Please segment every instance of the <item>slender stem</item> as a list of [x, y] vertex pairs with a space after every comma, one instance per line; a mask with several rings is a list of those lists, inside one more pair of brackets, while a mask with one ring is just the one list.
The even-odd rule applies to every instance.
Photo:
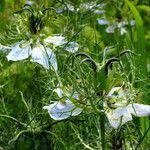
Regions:
[[103, 112], [101, 112], [100, 117], [100, 122], [101, 136], [101, 142], [102, 150], [105, 150], [106, 148], [105, 142], [106, 144], [105, 139], [105, 116]]
[[21, 96], [21, 99], [26, 108], [28, 113], [28, 117], [31, 122], [32, 118], [31, 115], [30, 110], [25, 100], [22, 92], [20, 90], [19, 92]]
[[15, 118], [11, 116], [7, 115], [0, 114], [0, 117], [8, 118], [9, 119], [16, 122], [21, 125], [23, 126], [27, 126], [25, 125], [27, 124], [23, 123]]

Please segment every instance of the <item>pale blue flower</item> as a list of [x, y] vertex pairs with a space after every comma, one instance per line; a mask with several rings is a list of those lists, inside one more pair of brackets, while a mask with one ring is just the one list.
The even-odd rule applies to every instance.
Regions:
[[[33, 62], [35, 62], [41, 65], [46, 69], [50, 69], [50, 68], [55, 70], [56, 72], [58, 69], [57, 60], [55, 55], [51, 48], [47, 47], [48, 44], [53, 44], [53, 48], [54, 50], [57, 46], [61, 46], [65, 44], [66, 44], [65, 48], [64, 49], [69, 52], [74, 53], [77, 51], [78, 51], [79, 47], [78, 43], [74, 42], [67, 42], [63, 36], [59, 35], [55, 35], [53, 36], [49, 36], [48, 38], [44, 39], [44, 45], [39, 42], [33, 43], [32, 39], [28, 41], [23, 40], [12, 45], [9, 49], [11, 49], [11, 50], [7, 56], [8, 61], [12, 60], [13, 61], [18, 61], [26, 59], [30, 57], [31, 55], [31, 59], [29, 59]], [[6, 50], [6, 47], [3, 46], [2, 48], [4, 49], [5, 48]], [[32, 44], [32, 49], [31, 47]]]
[[150, 114], [150, 105], [147, 105], [135, 103], [128, 101], [131, 100], [132, 102], [132, 98], [133, 98], [129, 91], [124, 89], [121, 87], [114, 87], [108, 94], [106, 99], [108, 100], [104, 101], [104, 107], [105, 113], [111, 126], [115, 129], [119, 128], [121, 126], [129, 121], [132, 121], [132, 115], [139, 117], [149, 116]]
[[[67, 99], [63, 102], [59, 101], [56, 101], [54, 102], [48, 106], [44, 106], [43, 109], [47, 109], [49, 114], [52, 119], [57, 120], [61, 120], [69, 118], [68, 117], [75, 116], [79, 115], [82, 111], [82, 108], [79, 108], [76, 106], [75, 105], [69, 98], [65, 98]], [[63, 93], [62, 89], [58, 88], [54, 90], [58, 95], [61, 98], [63, 98], [64, 92]], [[76, 95], [72, 95], [72, 99], [73, 98], [77, 100], [78, 98], [78, 96]]]
[[35, 62], [41, 65], [45, 68], [48, 69], [49, 69], [51, 65], [56, 72], [58, 68], [57, 65], [57, 61], [55, 55], [50, 48], [45, 47], [41, 44], [38, 42], [35, 44], [33, 48], [31, 48], [31, 43], [26, 41], [21, 40], [23, 41], [19, 42], [18, 42], [13, 45], [11, 49], [11, 50], [7, 56], [7, 58], [8, 60], [17, 61], [23, 60], [29, 58], [31, 55], [31, 61]]

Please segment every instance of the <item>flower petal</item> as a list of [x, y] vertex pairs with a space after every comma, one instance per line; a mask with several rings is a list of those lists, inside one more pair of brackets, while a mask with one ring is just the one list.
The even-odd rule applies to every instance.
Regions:
[[49, 69], [49, 68], [51, 64], [56, 72], [57, 70], [57, 63], [55, 55], [50, 48], [44, 48], [44, 46], [40, 44], [37, 45], [37, 46], [32, 49], [32, 61], [35, 62], [36, 62], [42, 65], [44, 68]]
[[60, 35], [56, 35], [54, 36], [50, 36], [45, 39], [44, 38], [44, 42], [53, 44], [54, 46], [58, 46], [62, 45], [66, 43], [65, 41], [65, 37], [64, 37]]
[[129, 109], [128, 111], [127, 107], [120, 107], [116, 109], [115, 109], [114, 113], [114, 117], [117, 118], [121, 117], [121, 125], [125, 124], [127, 122], [132, 120], [132, 114], [131, 116]]
[[114, 118], [115, 117], [117, 119], [124, 115], [124, 114], [128, 113], [127, 110], [127, 108], [125, 107], [119, 107], [117, 108], [113, 111]]
[[108, 119], [111, 126], [116, 129], [120, 126], [121, 126], [127, 122], [132, 120], [132, 116], [126, 107], [120, 107], [114, 110], [110, 110], [109, 112], [106, 112], [106, 115]]
[[108, 111], [105, 112], [105, 113], [108, 120], [111, 126], [115, 129], [117, 129], [118, 128], [120, 124], [121, 118], [115, 118], [112, 110]]
[[114, 33], [115, 27], [115, 25], [111, 25], [107, 27], [106, 30], [107, 33]]
[[99, 18], [98, 20], [97, 18], [98, 24], [103, 25], [108, 25], [109, 23], [109, 21], [103, 18]]
[[78, 52], [79, 47], [78, 43], [74, 42], [69, 42], [71, 43], [68, 43], [66, 48], [65, 48], [68, 52], [75, 53], [77, 50]]
[[51, 49], [50, 48], [46, 48], [47, 54], [49, 58], [50, 63], [55, 71], [59, 70], [58, 69], [57, 60], [55, 55]]
[[123, 27], [121, 27], [120, 30], [120, 34], [123, 35], [127, 32], [125, 28]]
[[10, 60], [15, 61], [22, 60], [28, 58], [31, 54], [31, 48], [28, 42], [24, 41], [20, 41], [22, 42], [15, 43], [15, 44], [12, 48], [12, 49], [8, 55], [7, 54], [7, 59]]
[[114, 89], [113, 87], [109, 93], [108, 93], [107, 97], [111, 98], [117, 95], [114, 95], [114, 93], [118, 92], [123, 88], [121, 87], [114, 87]]
[[133, 26], [134, 26], [136, 22], [134, 21], [136, 20], [132, 19], [130, 21], [130, 25]]
[[129, 104], [128, 107], [129, 110], [131, 114], [132, 114], [139, 117], [148, 116], [150, 115], [150, 105], [147, 105], [134, 103], [133, 104]]
[[82, 110], [81, 108], [77, 108], [70, 100], [66, 100], [65, 103], [61, 103], [59, 100], [59, 102], [55, 102], [52, 104], [48, 106], [45, 106], [42, 108], [47, 109], [48, 109], [48, 111], [52, 119], [53, 118], [55, 120], [62, 120], [67, 118], [71, 116], [76, 116], [80, 114]]
[[56, 92], [61, 99], [63, 96], [63, 92], [61, 88], [57, 88], [53, 90], [55, 91], [53, 92]]

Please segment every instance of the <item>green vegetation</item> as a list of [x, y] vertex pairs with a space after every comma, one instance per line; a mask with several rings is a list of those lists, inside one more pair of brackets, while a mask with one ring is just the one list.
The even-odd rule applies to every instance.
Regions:
[[34, 0], [30, 1], [22, 0], [1, 0], [0, 5], [0, 109], [0, 150], [46, 150], [50, 149], [55, 150], [119, 150], [123, 149], [127, 150], [150, 149], [150, 94], [149, 90], [150, 56], [149, 50], [150, 44], [150, 32], [149, 28], [150, 22], [150, 4], [149, 0], [110, 0], [99, 0], [95, 1], [87, 0]]

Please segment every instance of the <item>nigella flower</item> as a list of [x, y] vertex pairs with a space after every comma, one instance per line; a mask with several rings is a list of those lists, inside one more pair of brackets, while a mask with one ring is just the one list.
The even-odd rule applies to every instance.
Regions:
[[109, 33], [114, 33], [116, 29], [119, 30], [120, 34], [120, 35], [124, 35], [127, 31], [126, 30], [126, 25], [130, 24], [132, 26], [136, 25], [135, 24], [135, 20], [131, 19], [129, 22], [128, 24], [128, 22], [124, 20], [120, 21], [116, 21], [113, 23], [112, 23], [109, 21], [104, 17], [100, 18], [97, 19], [98, 23], [98, 24], [102, 25], [106, 25], [109, 27], [106, 28], [106, 32]]
[[[60, 101], [56, 101], [51, 104], [48, 106], [44, 106], [43, 108], [48, 110], [48, 112], [51, 118], [53, 118], [55, 120], [61, 120], [66, 119], [71, 116], [75, 116], [79, 115], [82, 111], [82, 108], [80, 108], [76, 107], [74, 103], [68, 98], [66, 98], [64, 102]], [[61, 98], [63, 98], [64, 94], [62, 90], [63, 89], [58, 88], [54, 90], [58, 95]], [[71, 98], [78, 100], [78, 96], [77, 94], [73, 94], [72, 97], [70, 94]]]
[[147, 105], [130, 102], [130, 100], [133, 100], [133, 95], [126, 89], [121, 88], [123, 87], [114, 87], [108, 94], [106, 99], [104, 102], [104, 107], [105, 113], [111, 126], [115, 129], [119, 128], [121, 126], [129, 121], [133, 120], [132, 119], [132, 115], [139, 117], [148, 116], [150, 115], [150, 105]]
[[[11, 50], [7, 56], [8, 61], [10, 60], [14, 61], [18, 61], [26, 59], [30, 57], [31, 57], [31, 61], [35, 62], [41, 65], [45, 68], [48, 69], [49, 69], [51, 65], [56, 72], [57, 70], [57, 64], [56, 57], [52, 50], [50, 48], [46, 47], [38, 42], [33, 44], [32, 39], [31, 41], [27, 41], [23, 40], [19, 42], [18, 42], [13, 45], [12, 44]], [[31, 46], [32, 43], [33, 45], [33, 49]]]
[[[58, 68], [57, 64], [57, 60], [55, 55], [52, 49], [46, 46], [49, 43], [53, 44], [53, 48], [66, 44], [65, 50], [69, 52], [74, 53], [78, 50], [79, 46], [78, 43], [74, 42], [71, 42], [67, 43], [67, 42], [63, 36], [57, 35], [53, 35], [55, 36], [51, 36], [45, 39], [44, 40], [44, 45], [39, 42], [33, 43], [32, 40], [27, 41], [23, 40], [14, 44], [11, 46], [11, 50], [7, 56], [8, 61], [10, 60], [14, 61], [18, 61], [26, 59], [30, 57], [32, 58], [30, 60], [33, 62], [35, 62], [41, 65], [46, 69], [48, 69], [53, 68], [56, 72]], [[31, 46], [32, 45], [34, 46]]]
[[[52, 7], [44, 9], [45, 10], [37, 11], [37, 12], [33, 9], [31, 5], [25, 3], [24, 8], [16, 12], [17, 16], [22, 19], [20, 20], [23, 25], [25, 24], [24, 22], [26, 19], [28, 23], [27, 24], [26, 29], [30, 32], [25, 36], [32, 39], [26, 40], [22, 39], [22, 40], [18, 42], [13, 44], [11, 47], [11, 49], [7, 56], [8, 61], [9, 60], [16, 61], [20, 61], [28, 58], [33, 62], [35, 62], [41, 65], [46, 69], [51, 69], [51, 68], [56, 71], [57, 71], [58, 67], [56, 57], [53, 51], [57, 46], [63, 46], [64, 44], [64, 49], [69, 52], [73, 53], [77, 51], [79, 47], [78, 43], [74, 42], [68, 42], [67, 39], [66, 41], [64, 36], [58, 35], [51, 36], [45, 39], [41, 36], [45, 34], [40, 34], [42, 30], [44, 27], [44, 21], [43, 17], [47, 17], [45, 12], [49, 10], [53, 10], [55, 13], [55, 9], [52, 8]], [[20, 17], [23, 11], [28, 12], [26, 15], [26, 16], [28, 18], [24, 19], [24, 15]], [[48, 43], [53, 44], [53, 47], [51, 48], [49, 47]], [[5, 51], [4, 49], [7, 47], [2, 46], [2, 50]], [[18, 30], [20, 33], [19, 26], [16, 25], [18, 29]], [[1, 48], [1, 44], [0, 46]]]

